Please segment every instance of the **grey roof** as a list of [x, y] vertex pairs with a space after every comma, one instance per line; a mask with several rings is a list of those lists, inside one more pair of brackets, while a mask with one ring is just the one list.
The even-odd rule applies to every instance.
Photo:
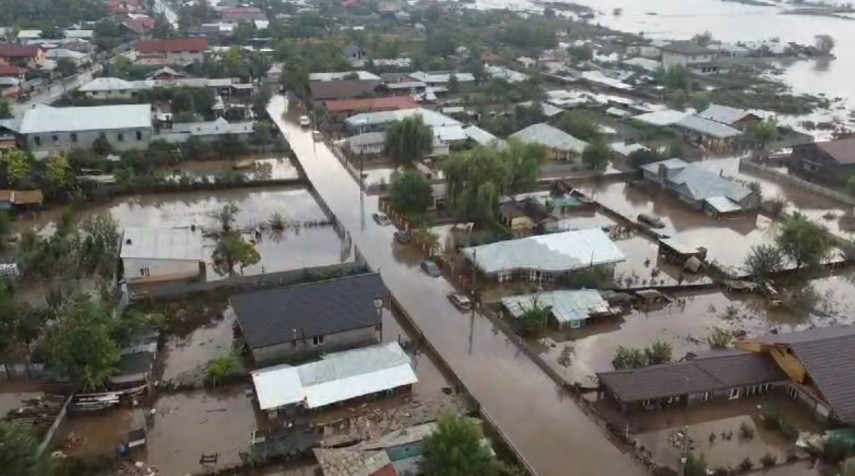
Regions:
[[526, 142], [532, 142], [541, 144], [549, 148], [564, 151], [572, 151], [578, 153], [582, 153], [587, 145], [587, 143], [569, 134], [546, 123], [538, 123], [529, 126], [509, 136], [509, 139], [517, 139]]
[[204, 251], [202, 230], [195, 231], [190, 228], [163, 228], [141, 227], [124, 227], [120, 255], [120, 259], [172, 260], [177, 261], [205, 261], [209, 255]]
[[385, 144], [386, 136], [385, 132], [370, 132], [355, 135], [350, 137], [347, 139], [348, 145], [352, 147], [356, 146], [357, 147], [374, 145]]
[[788, 345], [798, 359], [802, 362], [812, 381], [840, 421], [851, 424], [855, 422], [855, 326], [836, 326], [833, 327], [813, 329], [800, 332], [763, 337], [755, 340]]
[[746, 110], [717, 104], [711, 104], [705, 110], [697, 114], [699, 117], [725, 124], [731, 125], [753, 114]]
[[674, 41], [659, 48], [663, 51], [671, 52], [684, 55], [708, 55], [714, 52], [710, 49], [690, 41]]
[[413, 109], [407, 109], [387, 111], [370, 112], [357, 114], [346, 119], [345, 122], [348, 126], [354, 127], [365, 126], [376, 126], [396, 122], [415, 115], [420, 115], [424, 123], [434, 128], [444, 126], [459, 126], [460, 122], [450, 117], [438, 112], [429, 109], [421, 108], [415, 108]]
[[426, 72], [418, 71], [408, 75], [415, 80], [430, 84], [445, 84], [449, 82], [454, 75], [459, 83], [470, 82], [475, 82], [474, 74], [470, 73], [450, 71], [446, 71]]
[[788, 378], [768, 354], [729, 350], [723, 352], [713, 352], [690, 360], [635, 369], [598, 373], [599, 382], [621, 401], [626, 403], [689, 394], [694, 394], [750, 385], [784, 381]]
[[735, 137], [741, 135], [742, 132], [725, 124], [701, 117], [693, 115], [687, 115], [675, 123], [676, 126], [696, 132], [708, 136], [722, 139]]
[[668, 168], [667, 179], [669, 188], [681, 190], [696, 200], [708, 200], [717, 197], [725, 197], [735, 202], [740, 202], [753, 192], [747, 187], [737, 182], [721, 176], [707, 169], [694, 164], [690, 164], [680, 159], [673, 158], [667, 160], [644, 165], [643, 170], [656, 174], [660, 163]]
[[463, 129], [464, 134], [470, 139], [481, 145], [488, 145], [494, 142], [499, 143], [505, 143], [489, 132], [474, 125], [471, 125]]
[[355, 98], [372, 92], [383, 83], [377, 80], [344, 79], [346, 80], [314, 81], [310, 82], [310, 88], [312, 97], [316, 100], [337, 99]]
[[311, 73], [309, 76], [309, 81], [332, 81], [345, 79], [350, 76], [355, 75], [360, 80], [368, 80], [381, 81], [380, 77], [372, 73], [365, 71], [346, 71], [344, 72], [323, 72]]
[[308, 338], [360, 328], [379, 325], [380, 319], [374, 301], [386, 297], [387, 291], [379, 274], [371, 273], [312, 283], [308, 283], [295, 286], [269, 289], [234, 295], [229, 297], [244, 336], [250, 348], [258, 348], [292, 341], [298, 338]]
[[19, 130], [20, 134], [30, 134], [60, 132], [91, 131], [148, 128], [152, 127], [151, 104], [136, 104], [134, 105], [112, 105], [85, 107], [56, 108], [42, 105], [26, 110]]
[[516, 318], [522, 316], [525, 312], [533, 307], [535, 302], [544, 307], [551, 307], [550, 314], [560, 323], [566, 323], [572, 321], [583, 321], [588, 319], [592, 313], [604, 313], [609, 311], [609, 306], [597, 290], [557, 290], [559, 291], [546, 292], [538, 294], [529, 294], [502, 298], [502, 305]]
[[156, 139], [161, 139], [171, 143], [178, 143], [186, 141], [191, 137], [216, 136], [231, 134], [251, 134], [254, 130], [255, 123], [251, 121], [230, 123], [223, 118], [219, 118], [214, 121], [185, 123], [174, 123], [171, 129], [162, 129], [160, 133], [153, 138]]

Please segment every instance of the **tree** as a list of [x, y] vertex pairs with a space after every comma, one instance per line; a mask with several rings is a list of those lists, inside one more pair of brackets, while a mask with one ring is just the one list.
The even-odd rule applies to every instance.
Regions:
[[119, 242], [121, 235], [118, 221], [109, 213], [101, 213], [89, 216], [79, 225], [80, 233], [79, 266], [87, 274], [93, 274], [98, 273], [105, 277], [110, 277], [113, 273], [117, 261], [119, 257]]
[[0, 465], [3, 469], [4, 474], [20, 476], [46, 476], [46, 463], [36, 455], [39, 444], [39, 440], [33, 427], [26, 423], [0, 420]]
[[239, 232], [233, 231], [227, 231], [220, 237], [214, 250], [212, 258], [216, 268], [220, 274], [232, 274], [236, 265], [240, 265], [241, 271], [247, 266], [252, 266], [260, 261], [260, 255], [253, 245], [245, 240]]
[[0, 119], [8, 119], [13, 118], [13, 116], [9, 102], [5, 99], [0, 99]]
[[800, 212], [795, 212], [781, 226], [779, 235], [776, 239], [776, 243], [783, 254], [795, 263], [796, 269], [805, 265], [812, 266], [818, 265], [828, 254], [832, 248], [832, 244], [827, 235], [825, 228], [818, 224], [812, 222]]
[[675, 90], [688, 91], [690, 75], [687, 69], [684, 67], [677, 65], [667, 69], [661, 68], [658, 73], [660, 83], [667, 88]]
[[416, 216], [424, 214], [433, 202], [433, 191], [430, 182], [417, 170], [409, 169], [401, 173], [396, 173], [392, 178], [389, 190], [390, 200], [394, 207], [407, 215]]
[[601, 171], [605, 170], [609, 162], [611, 154], [611, 150], [608, 144], [603, 138], [598, 136], [589, 142], [583, 151], [582, 156], [582, 161], [590, 166], [596, 171]]
[[818, 50], [824, 55], [830, 55], [836, 44], [834, 38], [827, 34], [819, 34], [815, 36], [815, 45]]
[[571, 58], [576, 62], [580, 62], [589, 61], [593, 59], [593, 51], [590, 47], [584, 46], [570, 46], [567, 50]]
[[764, 148], [767, 144], [776, 140], [778, 133], [777, 125], [775, 121], [771, 119], [762, 121], [756, 125], [753, 131], [754, 136], [757, 141], [760, 148]]
[[100, 136], [93, 141], [92, 148], [93, 151], [100, 156], [105, 156], [111, 153], [113, 149], [112, 146], [105, 136]]
[[205, 381], [214, 386], [216, 386], [224, 381], [237, 376], [242, 372], [242, 367], [239, 358], [233, 353], [229, 352], [221, 355], [207, 363], [205, 369]]
[[628, 155], [629, 162], [633, 167], [638, 168], [644, 165], [662, 160], [664, 158], [656, 150], [644, 148], [634, 151]]
[[663, 341], [657, 340], [649, 347], [644, 349], [644, 352], [648, 365], [652, 365], [670, 362], [672, 358], [672, 348], [670, 344]]
[[19, 150], [11, 150], [6, 152], [2, 159], [6, 167], [6, 173], [7, 179], [11, 185], [19, 185], [26, 182], [30, 179], [33, 169], [33, 165], [34, 161], [32, 155], [27, 152]]
[[45, 179], [47, 183], [53, 190], [58, 191], [66, 190], [71, 186], [74, 179], [74, 173], [67, 156], [61, 155], [56, 156], [51, 156], [45, 163]]
[[449, 78], [448, 85], [448, 90], [453, 93], [457, 92], [459, 88], [459, 80], [456, 74], [451, 74]]
[[690, 452], [686, 457], [682, 474], [685, 476], [707, 476], [707, 465], [703, 455], [697, 456]]
[[551, 306], [542, 306], [539, 299], [536, 295], [530, 304], [519, 317], [518, 320], [520, 334], [527, 337], [536, 336], [546, 328], [548, 324], [548, 318], [551, 312]]
[[62, 77], [67, 77], [72, 75], [77, 72], [77, 65], [71, 59], [65, 58], [60, 58], [57, 63], [57, 69]]
[[460, 219], [471, 221], [486, 222], [492, 222], [495, 218], [495, 209], [498, 198], [505, 193], [511, 180], [511, 171], [496, 145], [485, 147], [481, 146], [453, 154], [442, 162], [442, 168], [447, 178], [450, 207]]
[[715, 327], [711, 329], [710, 333], [707, 338], [708, 342], [713, 349], [723, 349], [728, 347], [732, 341], [732, 337], [730, 332], [723, 328], [719, 327]]
[[13, 228], [11, 219], [8, 213], [4, 211], [0, 211], [0, 251], [5, 250], [13, 233]]
[[110, 310], [100, 303], [93, 302], [89, 297], [80, 295], [75, 297], [64, 307], [57, 323], [48, 329], [46, 339], [46, 357], [48, 366], [60, 374], [69, 378], [71, 382], [86, 391], [92, 391], [105, 387], [116, 370], [120, 357], [118, 346], [111, 336], [113, 322]]
[[510, 176], [506, 189], [510, 192], [518, 192], [527, 191], [537, 186], [537, 182], [540, 176], [541, 166], [547, 155], [547, 149], [541, 144], [512, 140], [507, 141], [507, 147], [497, 149], [501, 159], [510, 171]]
[[646, 366], [647, 364], [646, 356], [642, 350], [635, 348], [628, 348], [620, 345], [616, 350], [612, 360], [612, 365], [616, 370], [640, 368]]
[[698, 45], [705, 46], [711, 43], [713, 39], [713, 34], [709, 31], [704, 31], [703, 33], [699, 33], [692, 37], [691, 41], [698, 44]]
[[749, 274], [753, 276], [755, 280], [763, 282], [767, 280], [771, 274], [778, 272], [784, 269], [785, 263], [784, 264], [785, 257], [781, 250], [776, 246], [769, 244], [759, 244], [752, 247], [749, 254], [745, 259], [744, 267]]
[[436, 431], [425, 438], [423, 448], [423, 468], [426, 476], [459, 476], [490, 475], [495, 471], [496, 465], [495, 460], [488, 446], [482, 443], [483, 437], [478, 427], [466, 416], [448, 416], [440, 419]]
[[434, 138], [432, 128], [425, 124], [421, 116], [412, 116], [398, 122], [386, 130], [386, 154], [395, 162], [399, 164], [416, 162], [420, 160], [424, 155], [432, 150]]
[[600, 136], [598, 124], [586, 117], [572, 111], [566, 111], [558, 118], [557, 126], [569, 134], [584, 141], [589, 141]]
[[209, 213], [208, 216], [215, 221], [219, 229], [216, 233], [224, 234], [231, 231], [236, 221], [237, 216], [241, 209], [233, 201], [229, 201], [218, 210]]

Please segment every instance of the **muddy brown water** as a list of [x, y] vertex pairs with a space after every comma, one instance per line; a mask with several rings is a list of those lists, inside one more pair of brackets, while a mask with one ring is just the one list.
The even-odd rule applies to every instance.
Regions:
[[[281, 212], [288, 220], [302, 222], [326, 221], [326, 216], [309, 190], [298, 187], [267, 187], [263, 188], [225, 190], [122, 197], [101, 205], [80, 210], [76, 216], [80, 221], [91, 215], [105, 212], [110, 214], [123, 226], [163, 228], [199, 226], [213, 226], [213, 221], [208, 214], [220, 209], [231, 200], [241, 209], [236, 220], [238, 227], [247, 230], [264, 222], [275, 212]], [[352, 260], [352, 250], [343, 246], [342, 241], [331, 226], [291, 228], [281, 233], [265, 232], [257, 246], [261, 259], [259, 263], [244, 269], [244, 273], [249, 275], [327, 265]], [[41, 232], [51, 232], [65, 208], [55, 208], [18, 221], [18, 229], [33, 228]], [[207, 276], [209, 280], [223, 279], [208, 264]], [[213, 244], [207, 244], [208, 248], [213, 252]]]
[[376, 197], [361, 195], [355, 182], [323, 143], [314, 143], [309, 132], [281, 119], [286, 107], [284, 98], [276, 97], [268, 109], [288, 140], [313, 184], [348, 230], [369, 263], [380, 270], [388, 287], [467, 387], [473, 396], [507, 436], [518, 452], [540, 476], [605, 475], [642, 475], [644, 470], [608, 440], [605, 432], [586, 416], [572, 400], [566, 398], [553, 381], [483, 316], [475, 315], [473, 319], [455, 309], [444, 296], [453, 289], [444, 279], [429, 277], [419, 271], [415, 263], [398, 263], [392, 244], [393, 227], [379, 227], [369, 217], [378, 207]]

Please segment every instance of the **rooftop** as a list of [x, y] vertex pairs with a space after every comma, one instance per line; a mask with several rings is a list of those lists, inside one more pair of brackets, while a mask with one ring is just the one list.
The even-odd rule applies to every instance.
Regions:
[[384, 344], [329, 354], [320, 360], [298, 366], [280, 365], [251, 372], [259, 403], [259, 407], [263, 410], [279, 408], [288, 405], [301, 404], [307, 408], [316, 408], [416, 383], [418, 380], [412, 368], [410, 359], [396, 341]]
[[667, 182], [674, 187], [684, 187], [686, 192], [696, 200], [709, 200], [719, 196], [736, 202], [740, 202], [753, 192], [747, 187], [737, 182], [721, 176], [707, 169], [694, 164], [689, 164], [681, 159], [673, 158], [644, 165], [642, 169], [653, 174], [658, 174], [660, 165], [666, 168]]
[[559, 290], [558, 291], [521, 295], [503, 298], [502, 305], [516, 318], [520, 317], [537, 303], [539, 306], [551, 308], [549, 313], [560, 323], [564, 323], [587, 320], [592, 314], [609, 312], [609, 305], [602, 297], [598, 290]]
[[572, 151], [581, 154], [587, 145], [587, 143], [569, 134], [546, 123], [538, 123], [529, 126], [509, 136], [509, 139], [517, 139], [526, 142], [531, 142], [541, 144], [551, 149], [563, 151]]
[[596, 229], [577, 230], [505, 241], [463, 249], [463, 253], [478, 266], [481, 271], [487, 274], [520, 270], [534, 269], [546, 272], [564, 272], [594, 266], [621, 262], [626, 259], [624, 255], [602, 230]]
[[420, 115], [425, 123], [432, 127], [450, 126], [455, 125], [459, 126], [460, 122], [450, 117], [435, 111], [429, 109], [419, 108], [406, 109], [390, 111], [370, 112], [357, 114], [346, 119], [345, 123], [352, 127], [381, 125], [399, 121], [411, 116]]
[[125, 259], [143, 259], [205, 261], [208, 256], [203, 247], [203, 239], [201, 230], [193, 231], [189, 228], [160, 228], [138, 227], [124, 227], [120, 258]]
[[313, 81], [309, 84], [312, 96], [315, 100], [344, 99], [354, 98], [366, 95], [374, 91], [382, 84], [379, 80], [345, 79], [340, 80]]
[[381, 82], [381, 77], [367, 71], [345, 71], [343, 72], [325, 72], [311, 73], [308, 80], [312, 82], [317, 81], [330, 81], [348, 79], [352, 76], [356, 79], [363, 80], [371, 80]]
[[5, 58], [31, 58], [36, 56], [41, 49], [41, 47], [36, 45], [3, 44], [2, 44], [0, 44], [0, 57]]
[[370, 451], [347, 448], [336, 449], [314, 448], [313, 451], [324, 476], [397, 476], [395, 469], [385, 451]]
[[815, 143], [816, 147], [840, 164], [851, 164], [855, 163], [855, 138], [849, 138], [845, 139]]
[[686, 115], [675, 124], [676, 126], [696, 132], [706, 136], [722, 139], [730, 138], [738, 136], [742, 134], [742, 132], [725, 124], [694, 115]]
[[489, 132], [474, 125], [463, 128], [464, 134], [470, 139], [481, 145], [485, 146], [495, 142], [500, 143], [504, 142]]
[[299, 338], [308, 338], [361, 328], [379, 325], [380, 321], [375, 300], [386, 298], [387, 292], [380, 274], [371, 273], [293, 286], [268, 289], [233, 295], [230, 299], [243, 334], [250, 348], [259, 348], [293, 341]]
[[450, 71], [441, 71], [429, 72], [417, 71], [409, 75], [412, 79], [429, 84], [445, 84], [450, 82], [452, 76], [455, 76], [459, 83], [468, 82], [474, 82], [475, 80], [474, 76], [470, 73]]
[[151, 104], [135, 104], [133, 105], [111, 105], [99, 106], [58, 108], [42, 105], [26, 110], [19, 130], [20, 134], [30, 134], [60, 132], [89, 131], [124, 129], [152, 128]]
[[394, 96], [390, 97], [386, 97], [355, 99], [334, 100], [325, 102], [327, 110], [331, 112], [356, 112], [386, 110], [408, 109], [417, 108], [418, 104], [413, 99], [408, 96]]
[[753, 114], [747, 110], [716, 104], [710, 104], [706, 109], [696, 115], [705, 119], [706, 119], [720, 123], [731, 125]]
[[140, 40], [136, 41], [136, 50], [141, 53], [165, 53], [170, 52], [174, 53], [185, 52], [203, 52], [207, 50], [209, 46], [208, 40], [204, 38], [174, 38], [174, 39]]
[[669, 52], [684, 55], [709, 55], [714, 53], [714, 51], [708, 48], [691, 41], [676, 41], [663, 45], [660, 49], [664, 52]]
[[667, 109], [663, 110], [655, 111], [634, 116], [633, 119], [648, 124], [656, 126], [669, 126], [679, 122], [689, 113]]

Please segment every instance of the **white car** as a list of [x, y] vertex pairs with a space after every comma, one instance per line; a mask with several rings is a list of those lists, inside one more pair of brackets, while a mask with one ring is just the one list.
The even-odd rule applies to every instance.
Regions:
[[312, 124], [308, 116], [304, 115], [299, 117], [298, 122], [301, 127], [308, 127]]
[[313, 140], [316, 142], [322, 141], [323, 140], [323, 136], [320, 131], [314, 130], [312, 133]]

